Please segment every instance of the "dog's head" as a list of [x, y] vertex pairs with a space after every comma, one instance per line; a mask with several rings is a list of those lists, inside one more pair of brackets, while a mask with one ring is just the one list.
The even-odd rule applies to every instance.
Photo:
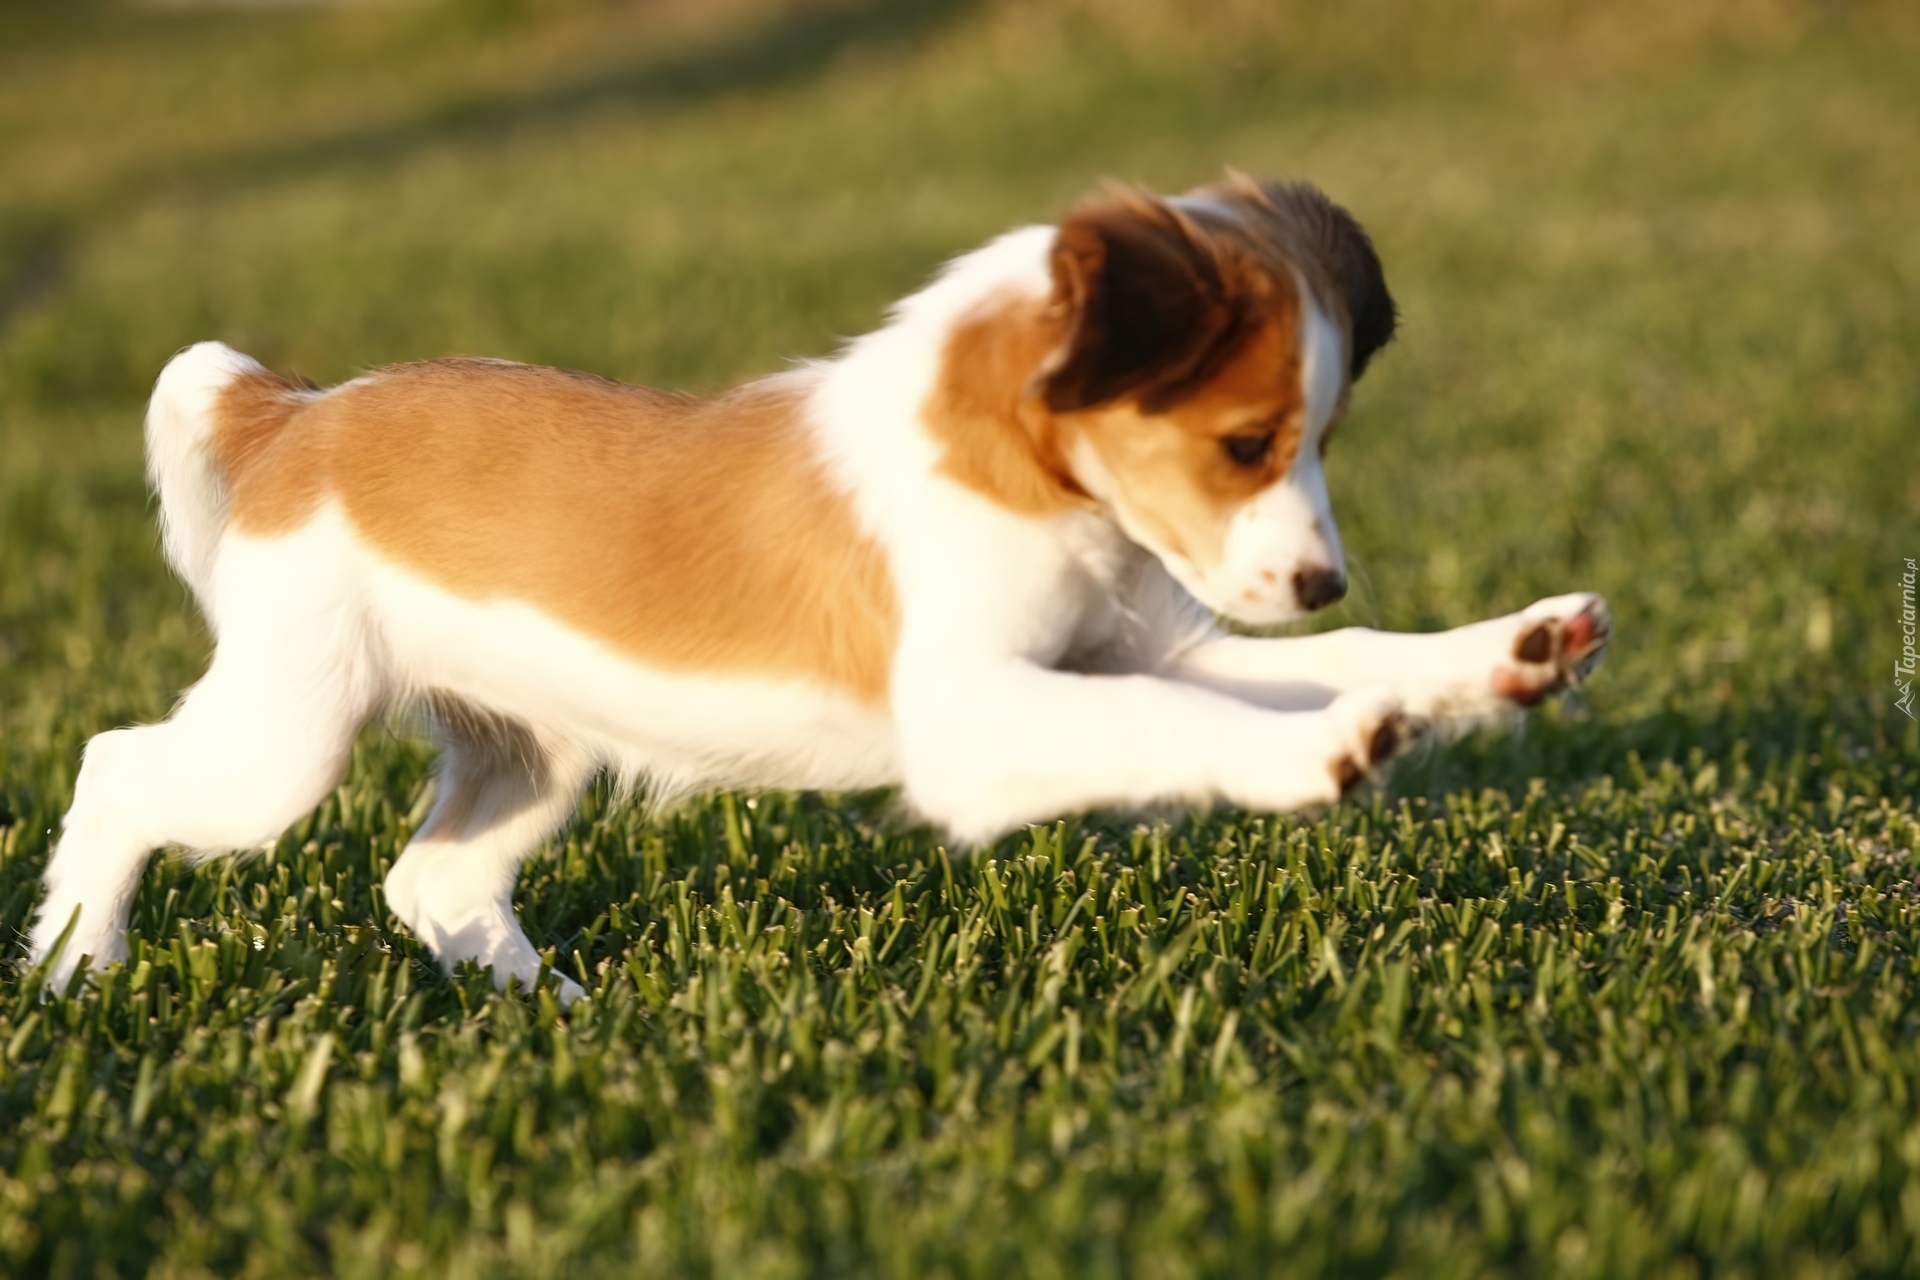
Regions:
[[1349, 389], [1394, 330], [1396, 312], [1370, 239], [1352, 216], [1310, 185], [1261, 182], [1237, 176], [1171, 200], [1128, 191], [1089, 202], [1060, 222], [1052, 249], [1048, 331], [1059, 337], [1028, 384], [1028, 402], [1044, 412], [1047, 445], [1070, 481], [1107, 508], [1129, 537], [1153, 552], [1204, 605], [1252, 625], [1285, 621], [1338, 600], [1345, 592], [1344, 560], [1321, 467], [1329, 435], [1347, 406]]

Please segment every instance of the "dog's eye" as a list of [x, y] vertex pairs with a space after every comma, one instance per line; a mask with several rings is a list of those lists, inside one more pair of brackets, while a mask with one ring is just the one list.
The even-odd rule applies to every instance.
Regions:
[[1269, 455], [1275, 438], [1275, 433], [1270, 431], [1255, 435], [1236, 435], [1223, 438], [1222, 446], [1230, 460], [1237, 466], [1249, 468], [1261, 465]]

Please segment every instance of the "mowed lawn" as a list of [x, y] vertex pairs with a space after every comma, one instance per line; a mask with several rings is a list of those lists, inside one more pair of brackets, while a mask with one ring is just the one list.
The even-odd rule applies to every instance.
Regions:
[[[628, 5], [471, 0], [312, 11], [0, 5], [0, 1014], [0, 1273], [505, 1276], [1896, 1275], [1920, 1269], [1920, 728], [1895, 706], [1902, 570], [1920, 548], [1920, 20], [1910, 3], [1401, 4], [684, 0]], [[1019, 222], [1049, 219], [1108, 176], [1178, 190], [1226, 166], [1317, 181], [1370, 226], [1404, 314], [1330, 454], [1357, 589], [1325, 624], [1441, 629], [1574, 588], [1605, 591], [1618, 621], [1611, 659], [1577, 701], [1415, 758], [1386, 787], [1321, 816], [1089, 814], [967, 852], [914, 825], [885, 795], [725, 795], [651, 813], [601, 787], [519, 887], [528, 931], [593, 997], [563, 1014], [546, 992], [497, 996], [481, 974], [443, 977], [384, 909], [380, 879], [425, 811], [430, 754], [396, 728], [369, 728], [337, 793], [263, 855], [195, 870], [157, 858], [135, 904], [132, 963], [51, 993], [15, 962], [85, 739], [161, 715], [207, 661], [209, 637], [161, 560], [141, 471], [140, 406], [169, 354], [211, 336], [324, 382], [388, 361], [466, 351], [699, 390], [834, 349], [949, 256]], [[1067, 730], [1035, 717], [1004, 728], [1076, 750]]]

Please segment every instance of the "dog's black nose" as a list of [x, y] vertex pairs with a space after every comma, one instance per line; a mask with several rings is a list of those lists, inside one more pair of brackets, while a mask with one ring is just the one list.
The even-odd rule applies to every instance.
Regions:
[[1310, 611], [1320, 609], [1341, 599], [1346, 593], [1347, 585], [1343, 574], [1330, 568], [1317, 567], [1295, 571], [1292, 582], [1297, 599], [1303, 608]]

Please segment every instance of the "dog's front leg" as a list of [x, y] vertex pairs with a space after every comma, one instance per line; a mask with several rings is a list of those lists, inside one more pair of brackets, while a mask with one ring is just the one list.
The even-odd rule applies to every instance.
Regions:
[[1022, 824], [1099, 806], [1135, 807], [1170, 801], [1204, 802], [1218, 797], [1257, 811], [1288, 811], [1332, 802], [1384, 763], [1421, 728], [1389, 690], [1377, 689], [1350, 692], [1317, 711], [1288, 713], [1259, 708], [1212, 691], [1156, 677], [1080, 675], [1012, 661], [957, 669], [905, 670], [895, 684], [895, 702], [908, 800], [962, 841], [984, 841]]
[[1407, 713], [1432, 720], [1471, 720], [1535, 702], [1584, 678], [1599, 663], [1610, 636], [1610, 617], [1604, 598], [1589, 593], [1545, 599], [1518, 613], [1437, 633], [1405, 634], [1353, 628], [1301, 637], [1259, 639], [1215, 633], [1172, 656], [1162, 668], [1173, 678], [1264, 706], [1294, 709], [1326, 705], [1346, 690], [1385, 685], [1402, 698]]

